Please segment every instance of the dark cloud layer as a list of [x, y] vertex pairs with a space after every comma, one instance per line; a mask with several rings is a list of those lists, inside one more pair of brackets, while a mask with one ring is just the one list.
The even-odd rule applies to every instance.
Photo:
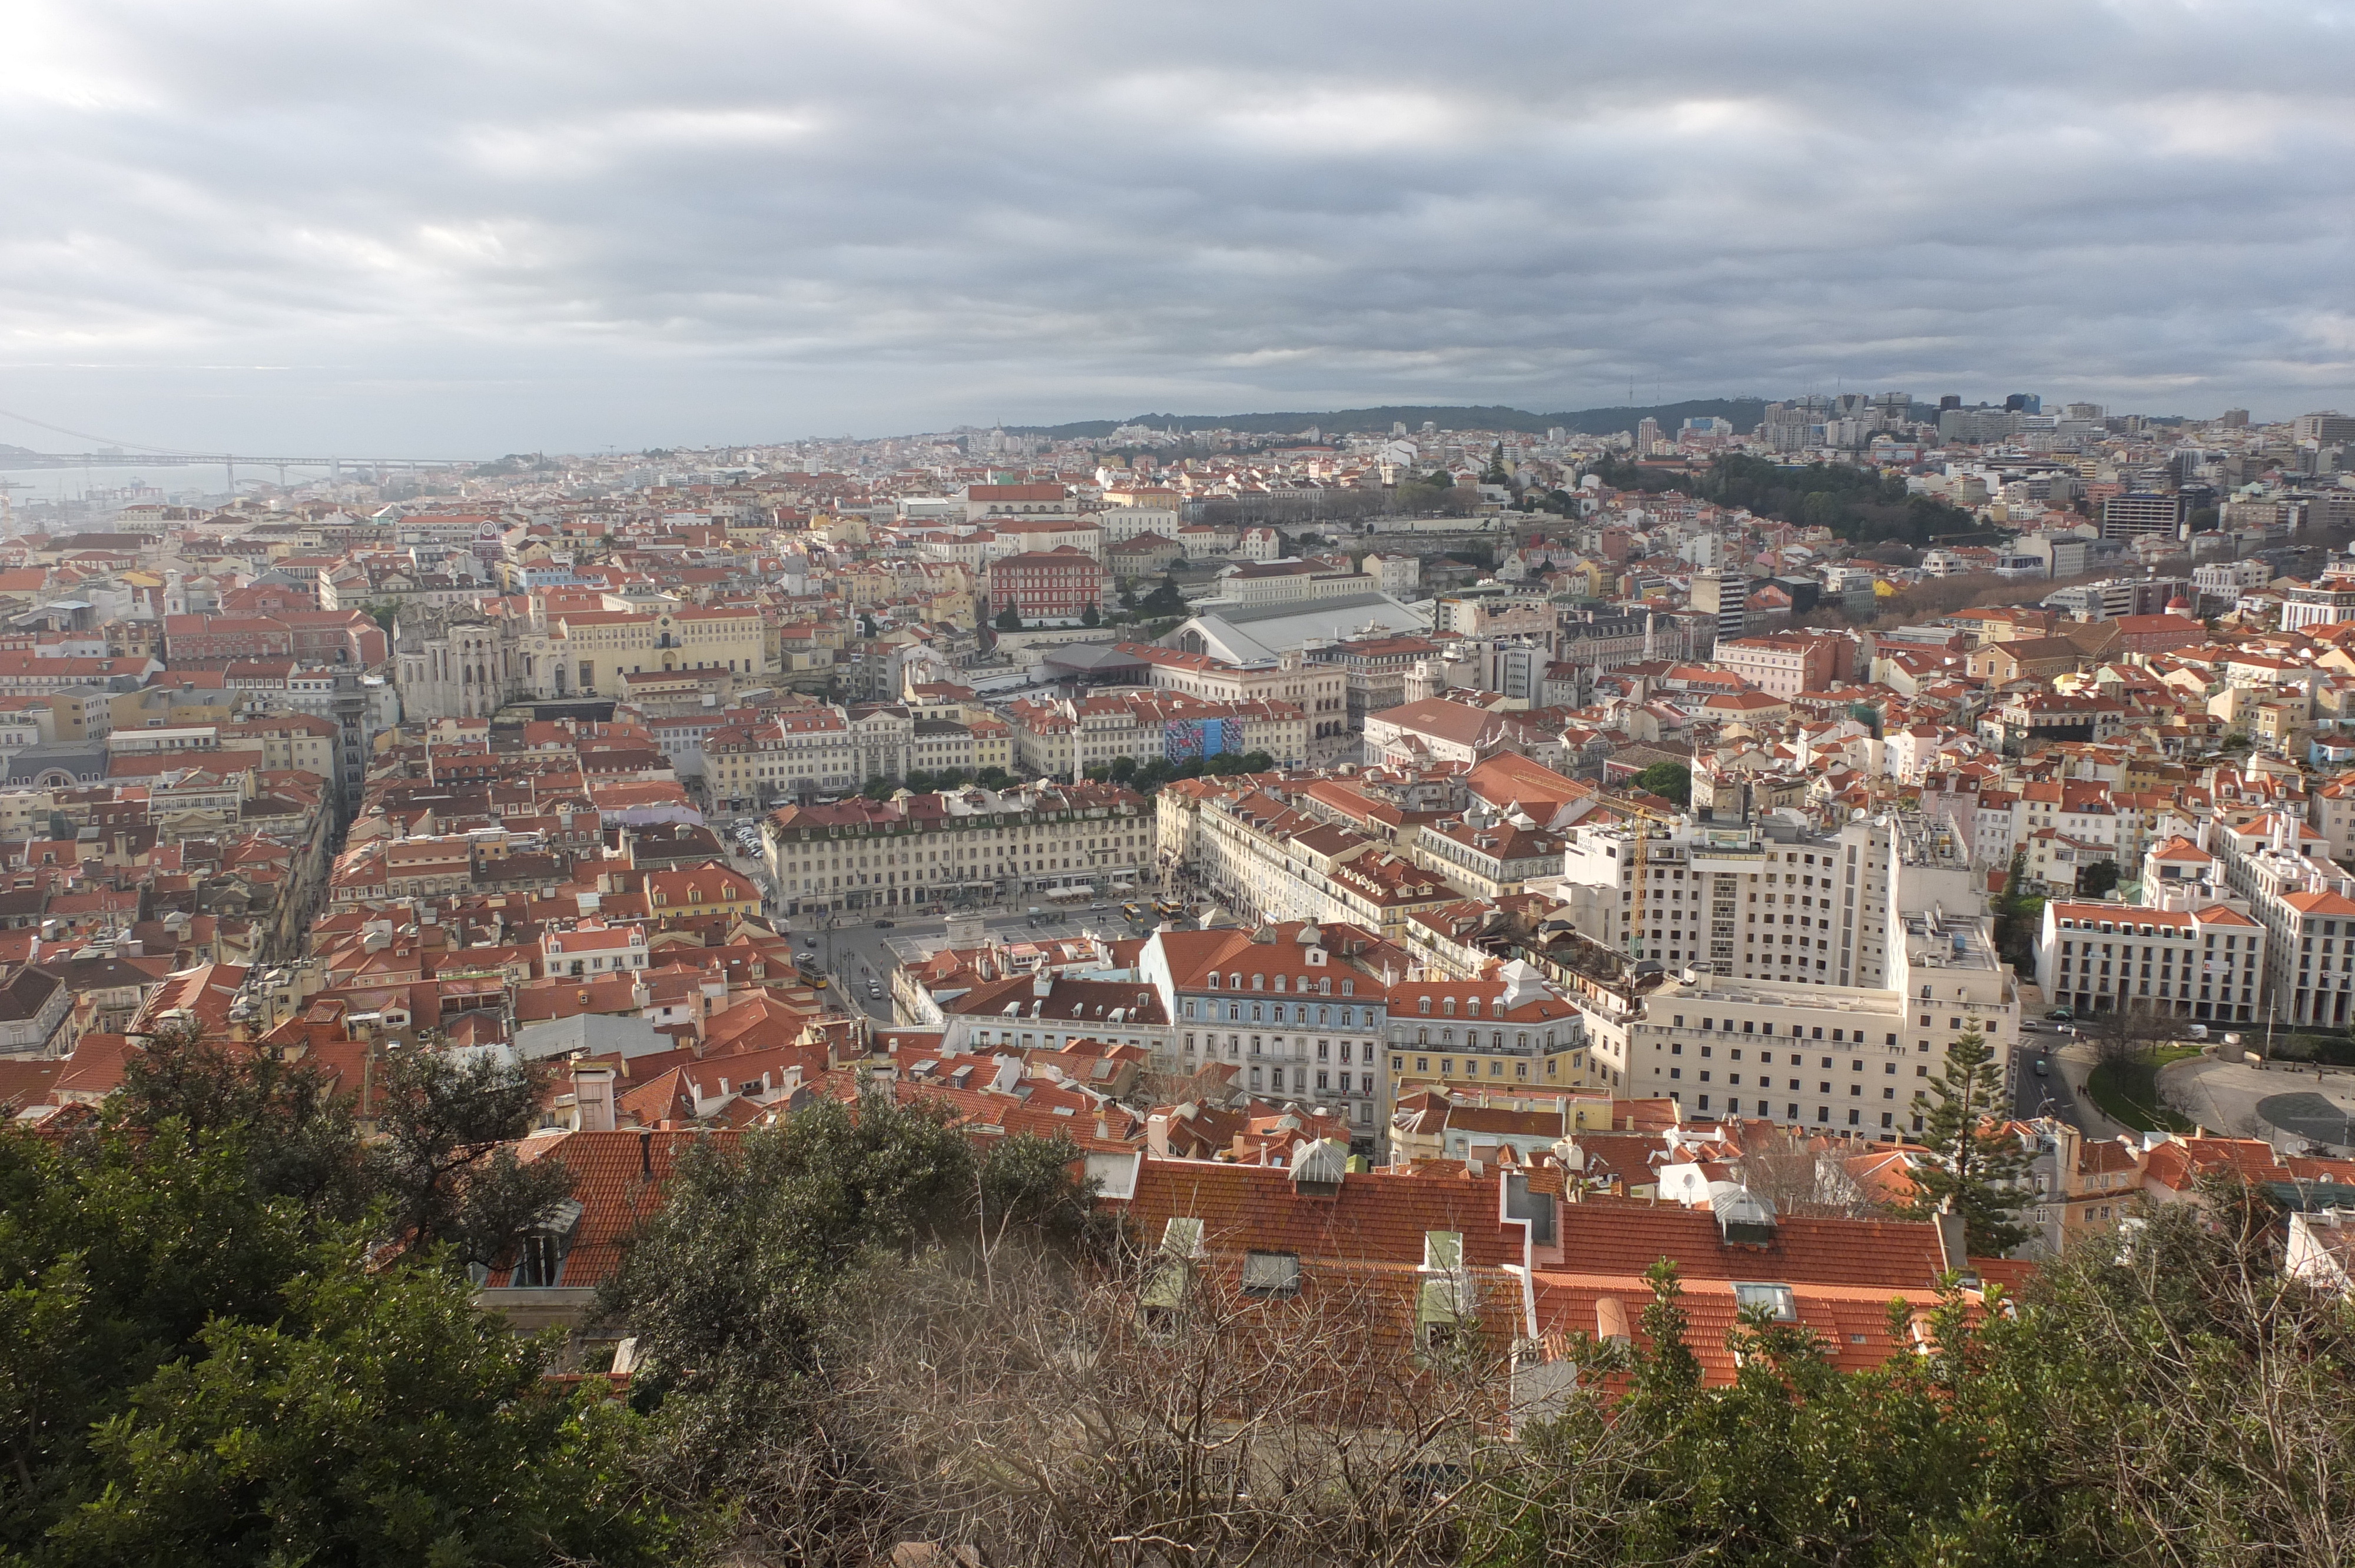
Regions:
[[0, 407], [158, 442], [466, 452], [940, 428], [955, 422], [1404, 401], [1510, 401], [1531, 407], [1810, 388], [2042, 393], [2194, 413], [2243, 402], [2268, 415], [2355, 400], [2355, 102], [2342, 86], [2355, 15], [2340, 5], [1462, 5], [1110, 6], [1039, 0], [767, 5], [18, 2], [0, 23], [11, 67], [0, 132]]

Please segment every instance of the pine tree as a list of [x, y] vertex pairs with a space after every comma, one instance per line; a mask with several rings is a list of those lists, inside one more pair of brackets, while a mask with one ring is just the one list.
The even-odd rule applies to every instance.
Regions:
[[2024, 1242], [2031, 1232], [2013, 1218], [2018, 1207], [2016, 1184], [2026, 1176], [2030, 1158], [2002, 1128], [2007, 1117], [2002, 1075], [1978, 1021], [1974, 1017], [1947, 1048], [1944, 1070], [1911, 1104], [1924, 1124], [1919, 1139], [1934, 1156], [1913, 1173], [1919, 1193], [1912, 1213], [1923, 1218], [1948, 1204], [1965, 1221], [1968, 1248], [1975, 1252], [1998, 1255]]

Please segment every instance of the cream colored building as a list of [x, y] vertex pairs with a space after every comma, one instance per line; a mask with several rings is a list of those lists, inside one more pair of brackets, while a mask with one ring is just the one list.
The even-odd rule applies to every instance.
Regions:
[[1106, 545], [1123, 543], [1150, 533], [1173, 539], [1182, 524], [1182, 514], [1173, 494], [1166, 503], [1158, 503], [1141, 498], [1133, 504], [1117, 505], [1087, 515], [1100, 526]]
[[1077, 549], [1101, 560], [1105, 541], [1103, 532], [1092, 516], [1064, 518], [1009, 518], [994, 520], [995, 544], [988, 549], [986, 559], [993, 560], [1024, 553], [1048, 553], [1063, 546]]
[[1886, 991], [1724, 978], [1689, 969], [1676, 980], [1639, 999], [1634, 1012], [1582, 1002], [1593, 1064], [1630, 1097], [1668, 1097], [1692, 1115], [1764, 1119], [1819, 1132], [1897, 1142], [1924, 1130], [1912, 1100], [1942, 1071], [1946, 1046], [1973, 1026], [1982, 1032], [2009, 1086], [2019, 1036], [2019, 1000], [2009, 969], [1996, 958], [1985, 920], [1945, 921], [1932, 912], [1902, 916], [1892, 935], [1898, 986]]
[[1119, 651], [1146, 659], [1151, 685], [1214, 702], [1278, 702], [1300, 707], [1316, 734], [1316, 727], [1337, 718], [1347, 723], [1348, 673], [1342, 667], [1308, 662], [1299, 651], [1288, 651], [1273, 662], [1244, 665], [1230, 664], [1210, 656], [1146, 644], [1123, 643]]
[[1309, 730], [1306, 715], [1291, 704], [1262, 702], [1209, 702], [1169, 692], [1141, 689], [1097, 692], [1082, 698], [1018, 701], [1007, 708], [1018, 766], [1036, 774], [1069, 778], [1075, 769], [1107, 764], [1124, 756], [1138, 761], [1264, 751], [1278, 768], [1297, 768], [1306, 764]]
[[525, 681], [536, 695], [551, 698], [587, 693], [604, 694], [616, 689], [613, 677], [626, 673], [719, 668], [741, 673], [762, 673], [769, 665], [763, 620], [756, 607], [677, 606], [651, 613], [610, 610], [550, 616], [539, 648], [527, 646]]
[[1115, 785], [1041, 783], [1000, 792], [972, 788], [944, 795], [941, 814], [910, 812], [905, 800], [788, 807], [773, 814], [763, 825], [763, 855], [786, 913], [890, 907], [954, 898], [1019, 898], [1066, 889], [1116, 890], [1150, 878], [1153, 805], [1134, 792]]

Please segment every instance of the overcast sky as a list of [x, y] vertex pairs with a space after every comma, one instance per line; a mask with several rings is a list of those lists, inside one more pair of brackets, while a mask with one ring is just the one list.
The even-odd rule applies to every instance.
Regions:
[[[1412, 402], [1508, 402], [1539, 410], [1699, 396], [1847, 389], [2078, 397], [2163, 413], [2355, 408], [2355, 97], [2347, 87], [2355, 5], [2104, 5], [1281, 4], [1135, 5], [1018, 0], [608, 4], [10, 0], [0, 26], [0, 409], [159, 446], [436, 456], [901, 432], [979, 423]], [[0, 441], [60, 450], [87, 444], [0, 418]]]

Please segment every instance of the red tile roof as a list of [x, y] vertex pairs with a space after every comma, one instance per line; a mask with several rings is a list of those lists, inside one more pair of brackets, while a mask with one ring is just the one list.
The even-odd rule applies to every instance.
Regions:
[[1498, 1179], [1468, 1179], [1458, 1166], [1437, 1165], [1348, 1175], [1334, 1197], [1301, 1195], [1284, 1168], [1202, 1160], [1147, 1159], [1143, 1162], [1134, 1195], [1122, 1206], [1140, 1244], [1157, 1245], [1169, 1218], [1200, 1218], [1204, 1248], [1209, 1252], [1287, 1251], [1327, 1259], [1421, 1265], [1427, 1231], [1453, 1231], [1464, 1235], [1464, 1261], [1476, 1267], [1523, 1262], [1520, 1226], [1502, 1222]]

